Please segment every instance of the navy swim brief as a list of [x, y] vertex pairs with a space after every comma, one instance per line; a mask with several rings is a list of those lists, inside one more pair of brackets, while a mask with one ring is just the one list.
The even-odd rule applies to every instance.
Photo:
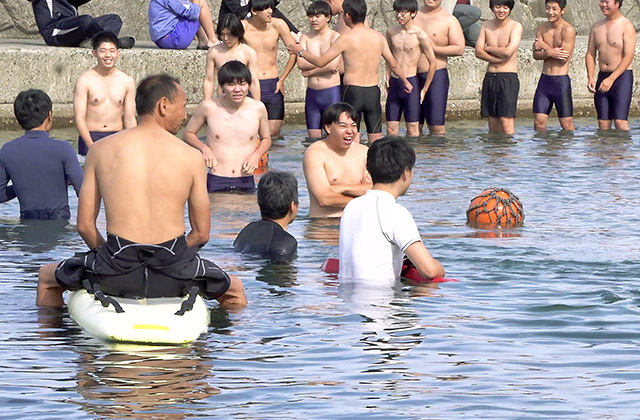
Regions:
[[386, 121], [399, 121], [403, 113], [406, 122], [418, 122], [420, 117], [420, 92], [418, 78], [417, 76], [407, 77], [407, 79], [413, 87], [412, 93], [405, 92], [402, 80], [394, 77], [390, 77], [388, 94], [385, 109]]
[[261, 93], [261, 100], [264, 104], [267, 110], [269, 120], [284, 120], [284, 97], [281, 92], [274, 93], [278, 82], [280, 78], [274, 78], [272, 79], [263, 79], [259, 80]]
[[607, 93], [602, 93], [597, 90], [603, 80], [611, 75], [611, 72], [599, 72], [595, 89], [596, 88], [594, 99], [598, 120], [628, 120], [629, 111], [630, 107], [633, 89], [633, 75], [632, 70], [625, 70], [615, 81]]
[[225, 177], [211, 174], [207, 174], [207, 189], [209, 193], [216, 192], [243, 191], [241, 192], [255, 192], [255, 181], [253, 175], [238, 177]]
[[[427, 124], [436, 126], [445, 125], [445, 119], [448, 96], [448, 92], [450, 84], [448, 71], [447, 68], [436, 70], [434, 77], [421, 105], [420, 122], [422, 123], [426, 120]], [[427, 73], [418, 73], [419, 85], [421, 91], [426, 82]]]
[[573, 117], [573, 109], [571, 81], [568, 75], [550, 75], [542, 74], [539, 81], [535, 94], [533, 104], [533, 112], [536, 113], [549, 115], [554, 104], [555, 104], [559, 118]]
[[[104, 138], [113, 134], [117, 133], [119, 131], [104, 131], [106, 132], [98, 131], [89, 131], [92, 139], [94, 143]], [[83, 155], [81, 156], [86, 156], [88, 152], [88, 148], [83, 139], [79, 135], [78, 140], [78, 154]]]

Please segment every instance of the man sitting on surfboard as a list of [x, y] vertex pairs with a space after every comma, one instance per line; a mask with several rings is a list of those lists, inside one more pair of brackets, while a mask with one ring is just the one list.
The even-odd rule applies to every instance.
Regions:
[[339, 255], [340, 264], [339, 275], [341, 280], [373, 280], [376, 284], [393, 286], [395, 280], [400, 278], [403, 258], [405, 253], [424, 278], [444, 277], [445, 272], [440, 262], [432, 257], [422, 241], [413, 217], [406, 208], [396, 202], [398, 197], [405, 194], [411, 184], [415, 159], [415, 152], [409, 143], [401, 138], [387, 136], [373, 143], [367, 152], [367, 169], [373, 181], [373, 188], [364, 195], [354, 199], [347, 204], [343, 212], [340, 224]]
[[[206, 184], [206, 170], [201, 154], [174, 136], [186, 118], [186, 94], [176, 79], [166, 75], [153, 75], [142, 81], [136, 90], [136, 108], [141, 125], [117, 133], [94, 144], [91, 148], [86, 159], [85, 174], [78, 201], [78, 231], [90, 250], [57, 264], [48, 264], [40, 269], [36, 303], [40, 306], [63, 307], [62, 291], [82, 289], [82, 280], [87, 279], [93, 284], [98, 283], [105, 294], [123, 297], [158, 297], [181, 296], [192, 286], [198, 286], [204, 298], [215, 298], [225, 306], [246, 305], [246, 299], [241, 280], [229, 276], [214, 264], [197, 256], [197, 249], [208, 241], [210, 229], [210, 210]], [[106, 242], [95, 224], [103, 200], [108, 236]], [[185, 235], [184, 210], [187, 203], [191, 231]]]

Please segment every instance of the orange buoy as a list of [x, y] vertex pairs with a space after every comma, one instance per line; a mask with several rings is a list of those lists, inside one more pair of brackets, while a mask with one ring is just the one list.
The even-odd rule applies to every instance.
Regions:
[[475, 227], [513, 227], [522, 225], [524, 218], [524, 211], [521, 203], [517, 196], [505, 189], [497, 188], [493, 187], [485, 190], [479, 195], [472, 200], [466, 213], [468, 224]]
[[[254, 174], [261, 174], [265, 173], [268, 169], [268, 164], [269, 156], [268, 152], [265, 152], [261, 157], [259, 162], [258, 167], [254, 172]], [[256, 145], [256, 149], [258, 148], [261, 140], [257, 139]]]

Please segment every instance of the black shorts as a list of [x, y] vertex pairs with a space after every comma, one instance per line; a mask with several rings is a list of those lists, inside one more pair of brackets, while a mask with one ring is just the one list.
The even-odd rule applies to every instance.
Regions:
[[481, 106], [481, 118], [498, 117], [515, 118], [517, 109], [517, 103], [520, 85], [517, 73], [486, 73], [483, 83], [482, 89]]
[[[359, 86], [345, 85], [343, 91], [342, 100], [350, 104], [354, 109], [359, 118], [364, 118], [367, 133], [382, 133], [382, 111], [380, 99], [380, 90], [378, 86]], [[358, 130], [361, 128], [359, 119], [357, 123]]]
[[138, 244], [108, 233], [107, 241], [99, 247], [86, 252], [79, 253], [59, 264], [55, 273], [56, 281], [66, 290], [78, 290], [84, 288], [82, 280], [88, 280], [94, 286], [99, 283], [100, 290], [107, 295], [128, 298], [151, 298], [185, 296], [190, 288], [195, 285], [199, 288], [203, 297], [210, 299], [222, 296], [230, 286], [230, 277], [213, 262], [200, 258], [197, 252], [197, 247], [189, 248], [184, 235], [160, 244]]

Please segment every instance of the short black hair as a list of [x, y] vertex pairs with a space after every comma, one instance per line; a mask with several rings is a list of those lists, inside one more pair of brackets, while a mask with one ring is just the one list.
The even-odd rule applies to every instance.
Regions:
[[393, 9], [395, 12], [402, 11], [417, 12], [419, 8], [417, 0], [394, 0], [393, 5]]
[[44, 91], [37, 89], [29, 89], [18, 94], [14, 102], [14, 114], [21, 127], [25, 130], [30, 130], [43, 124], [43, 123], [52, 110], [52, 102], [50, 98]]
[[274, 0], [250, 0], [249, 3], [249, 10], [262, 11], [263, 11], [270, 8], [272, 9], [276, 7], [275, 6]]
[[298, 203], [298, 184], [295, 176], [288, 172], [276, 171], [271, 170], [264, 174], [259, 181], [257, 191], [257, 199], [262, 219], [276, 220], [285, 217], [289, 211], [291, 202]]
[[386, 136], [371, 144], [368, 151], [366, 167], [374, 184], [378, 183], [387, 184], [397, 181], [402, 175], [405, 170], [411, 170], [414, 166], [416, 157], [414, 149], [405, 138], [390, 136]]
[[493, 7], [503, 5], [507, 6], [510, 10], [510, 11], [514, 9], [515, 1], [513, 0], [490, 0], [489, 3], [490, 8], [493, 9]]
[[97, 50], [101, 44], [105, 42], [112, 43], [119, 49], [120, 47], [120, 43], [118, 37], [111, 32], [107, 31], [102, 31], [95, 34], [92, 38], [92, 49]]
[[313, 16], [320, 15], [324, 15], [330, 18], [332, 17], [331, 11], [331, 7], [326, 1], [322, 0], [316, 0], [311, 3], [307, 8], [306, 13], [308, 17]]
[[167, 74], [150, 75], [140, 82], [136, 90], [136, 95], [135, 99], [136, 105], [136, 111], [139, 116], [153, 114], [157, 103], [163, 96], [174, 102], [178, 91], [179, 80]]
[[230, 13], [225, 15], [220, 19], [216, 28], [216, 34], [220, 39], [222, 30], [226, 28], [230, 31], [231, 35], [240, 39], [240, 41], [244, 42], [243, 36], [245, 32], [244, 27], [241, 22], [239, 17], [234, 14]]
[[329, 106], [323, 111], [322, 116], [322, 124], [323, 128], [332, 124], [333, 123], [338, 123], [341, 115], [345, 113], [354, 121], [357, 123], [359, 117], [356, 113], [353, 107], [349, 104], [345, 102], [339, 102]]
[[247, 66], [243, 63], [239, 61], [235, 60], [231, 60], [221, 66], [218, 72], [218, 82], [219, 86], [232, 83], [236, 81], [243, 81], [251, 85], [252, 81], [251, 73]]
[[344, 13], [349, 14], [352, 22], [356, 24], [365, 22], [367, 11], [367, 5], [365, 0], [345, 0], [343, 4], [343, 9]]
[[545, 0], [545, 5], [549, 3], [556, 3], [559, 5], [560, 9], [565, 9], [566, 7], [566, 0]]

